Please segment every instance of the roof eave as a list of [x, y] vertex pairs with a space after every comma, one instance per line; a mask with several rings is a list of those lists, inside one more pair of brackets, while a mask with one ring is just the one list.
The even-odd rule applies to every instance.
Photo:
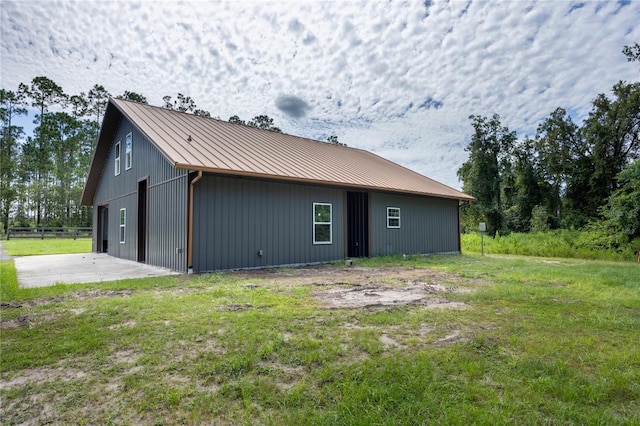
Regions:
[[106, 162], [104, 161], [109, 151], [109, 138], [107, 134], [111, 135], [116, 129], [122, 113], [118, 111], [114, 104], [109, 100], [94, 150], [89, 170], [81, 198], [80, 205], [92, 206], [95, 193]]
[[288, 176], [276, 175], [226, 169], [204, 167], [187, 164], [175, 163], [175, 168], [180, 169], [194, 171], [199, 171], [229, 176], [239, 176], [292, 182], [314, 184], [346, 188], [354, 188], [367, 190], [412, 195], [425, 196], [463, 201], [475, 201], [475, 198], [463, 193], [459, 196], [421, 191], [404, 190], [395, 188], [358, 184], [346, 182], [330, 181]]

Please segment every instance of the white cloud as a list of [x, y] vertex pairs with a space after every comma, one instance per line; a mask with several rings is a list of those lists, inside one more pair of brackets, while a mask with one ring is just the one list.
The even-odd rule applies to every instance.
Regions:
[[[1, 11], [1, 87], [11, 90], [39, 75], [48, 76], [70, 93], [85, 92], [98, 82], [115, 95], [130, 89], [146, 96], [151, 103], [160, 104], [162, 96], [180, 93], [191, 96], [199, 106], [224, 119], [236, 113], [244, 119], [268, 113], [285, 132], [321, 139], [335, 133], [343, 143], [370, 150], [454, 187], [460, 187], [455, 173], [466, 157], [464, 149], [471, 131], [468, 115], [500, 113], [504, 124], [524, 135], [533, 133], [538, 122], [560, 105], [573, 112], [578, 123], [588, 112], [591, 100], [599, 93], [608, 92], [617, 80], [638, 80], [637, 67], [628, 63], [620, 52], [623, 45], [640, 41], [640, 2], [589, 2], [513, 1], [479, 2], [204, 2], [198, 1], [126, 2], [21, 2], [4, 0]], [[278, 106], [277, 100], [289, 96], [303, 101], [304, 115]]]

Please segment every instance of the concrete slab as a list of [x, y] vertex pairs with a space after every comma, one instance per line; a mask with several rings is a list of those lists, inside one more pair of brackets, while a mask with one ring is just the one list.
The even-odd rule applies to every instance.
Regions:
[[99, 253], [86, 253], [82, 254], [69, 254], [30, 256], [14, 257], [14, 263], [16, 268], [19, 288], [29, 288], [50, 286], [59, 283], [67, 284], [110, 281], [134, 278], [142, 278], [158, 276], [176, 275], [180, 273], [171, 270], [122, 259]]
[[0, 239], [0, 262], [2, 262], [10, 260], [12, 257], [8, 255], [8, 254], [2, 245], [2, 241]]

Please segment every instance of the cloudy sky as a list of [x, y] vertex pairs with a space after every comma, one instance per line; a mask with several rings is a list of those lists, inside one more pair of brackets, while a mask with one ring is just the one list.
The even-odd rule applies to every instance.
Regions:
[[70, 94], [86, 93], [96, 82], [116, 96], [127, 90], [145, 95], [151, 104], [161, 105], [163, 95], [189, 94], [198, 106], [225, 120], [234, 113], [245, 119], [267, 113], [284, 132], [322, 140], [335, 133], [347, 145], [366, 149], [451, 186], [461, 188], [455, 172], [466, 159], [471, 127], [468, 116], [500, 114], [502, 122], [521, 136], [534, 134], [537, 124], [559, 106], [566, 108], [578, 124], [587, 116], [592, 99], [599, 93], [608, 93], [617, 80], [636, 81], [639, 77], [638, 64], [629, 64], [621, 53], [622, 46], [640, 42], [640, 1], [378, 1], [282, 1], [278, 2], [144, 1], [1, 1], [1, 87], [11, 91], [36, 76], [48, 76]]

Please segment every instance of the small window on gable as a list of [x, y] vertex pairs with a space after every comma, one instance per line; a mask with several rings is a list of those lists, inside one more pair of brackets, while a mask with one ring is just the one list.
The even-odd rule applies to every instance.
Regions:
[[126, 208], [121, 208], [120, 211], [119, 233], [119, 240], [120, 244], [125, 244], [126, 226]]
[[115, 145], [114, 150], [115, 160], [114, 171], [116, 176], [120, 174], [120, 150], [121, 144], [119, 140]]
[[387, 207], [387, 228], [400, 228], [400, 208], [394, 207]]
[[313, 244], [332, 244], [332, 205], [328, 203], [313, 203], [313, 211], [314, 215], [313, 220]]
[[132, 133], [128, 133], [126, 137], [125, 142], [125, 169], [127, 170], [131, 169], [132, 165]]

